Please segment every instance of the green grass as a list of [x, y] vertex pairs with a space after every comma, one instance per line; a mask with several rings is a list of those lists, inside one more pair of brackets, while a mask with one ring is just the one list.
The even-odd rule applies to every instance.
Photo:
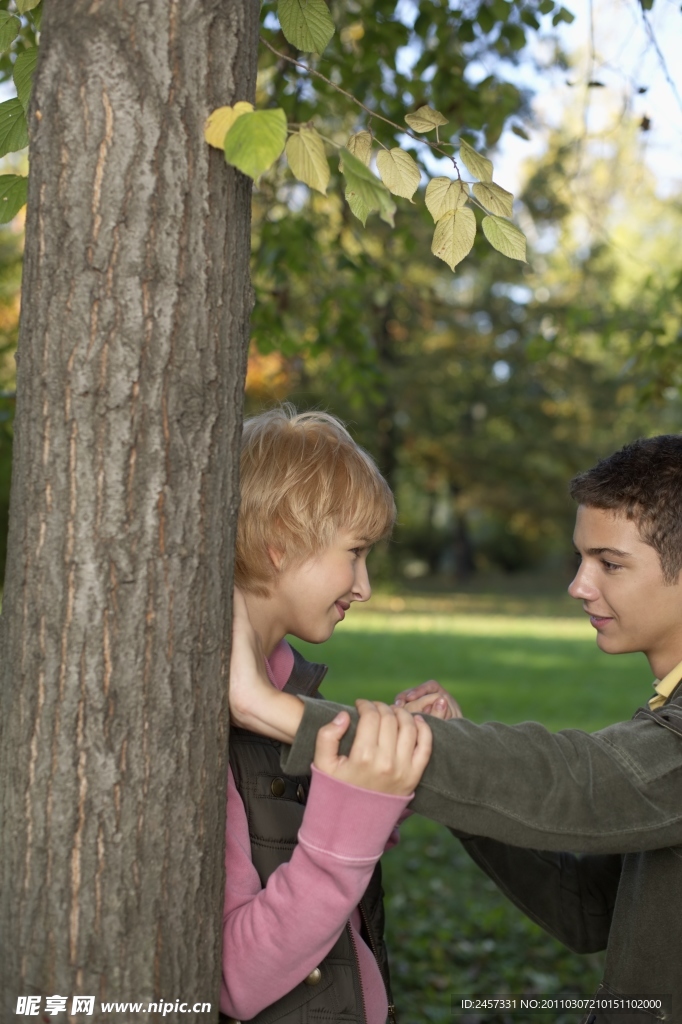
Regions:
[[[330, 671], [323, 688], [326, 697], [350, 704], [358, 695], [390, 702], [398, 690], [432, 677], [453, 691], [467, 716], [475, 721], [496, 720], [512, 723], [533, 719], [554, 730], [569, 727], [591, 731], [629, 716], [650, 696], [650, 672], [643, 655], [608, 657], [597, 650], [591, 626], [581, 618], [480, 614], [451, 613], [445, 598], [416, 600], [386, 598], [379, 610], [353, 612], [323, 648], [293, 641], [306, 657], [329, 664]], [[456, 1020], [468, 1024], [486, 1020], [522, 1024], [546, 1020], [545, 1016], [451, 1016], [451, 997], [455, 994], [493, 995], [502, 993], [591, 994], [601, 975], [602, 955], [581, 956], [571, 953], [518, 912], [468, 858], [457, 841], [444, 829], [416, 816], [403, 824], [401, 843], [384, 858], [388, 938], [396, 1002], [402, 1024]], [[555, 1021], [578, 1021], [579, 1014], [550, 1018]]]

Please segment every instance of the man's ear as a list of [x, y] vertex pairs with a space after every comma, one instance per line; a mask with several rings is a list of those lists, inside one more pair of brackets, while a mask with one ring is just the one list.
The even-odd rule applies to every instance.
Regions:
[[268, 545], [267, 550], [271, 561], [276, 570], [279, 572], [282, 566], [284, 557], [283, 552], [273, 546]]

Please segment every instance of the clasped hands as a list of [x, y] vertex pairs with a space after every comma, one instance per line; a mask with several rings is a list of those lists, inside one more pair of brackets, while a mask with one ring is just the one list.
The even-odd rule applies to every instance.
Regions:
[[[318, 731], [314, 763], [318, 769], [347, 783], [379, 792], [407, 795], [413, 792], [429, 760], [432, 743], [431, 731], [422, 715], [428, 714], [443, 720], [463, 717], [459, 706], [452, 696], [433, 679], [416, 687], [400, 692], [391, 706], [379, 702], [356, 700], [359, 717], [355, 738], [348, 756], [339, 754], [339, 743], [350, 725], [350, 715], [343, 711]], [[232, 720], [237, 725], [287, 743], [293, 742], [303, 716], [304, 705], [297, 697], [278, 690], [270, 682], [260, 641], [250, 621], [243, 595], [235, 589], [229, 699]]]

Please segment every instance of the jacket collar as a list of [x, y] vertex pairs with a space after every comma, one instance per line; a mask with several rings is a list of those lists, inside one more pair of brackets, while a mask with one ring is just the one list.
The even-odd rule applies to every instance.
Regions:
[[296, 695], [316, 696], [320, 685], [327, 673], [328, 669], [326, 665], [307, 661], [296, 649], [292, 647], [294, 658], [294, 666], [288, 681], [284, 687], [284, 692]]

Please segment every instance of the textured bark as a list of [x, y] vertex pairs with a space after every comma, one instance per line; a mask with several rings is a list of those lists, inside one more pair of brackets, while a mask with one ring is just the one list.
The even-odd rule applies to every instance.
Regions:
[[13, 1019], [19, 995], [91, 995], [100, 999], [209, 1001], [212, 1014], [166, 1013], [165, 1021], [217, 1020], [223, 883], [231, 552], [237, 505], [236, 469], [251, 292], [248, 277], [250, 183], [203, 142], [203, 123], [211, 108], [254, 96], [259, 0], [60, 0], [47, 4], [31, 110], [31, 163], [18, 371], [15, 452], [7, 571], [0, 634], [1, 810], [0, 1003], [2, 1020]]

